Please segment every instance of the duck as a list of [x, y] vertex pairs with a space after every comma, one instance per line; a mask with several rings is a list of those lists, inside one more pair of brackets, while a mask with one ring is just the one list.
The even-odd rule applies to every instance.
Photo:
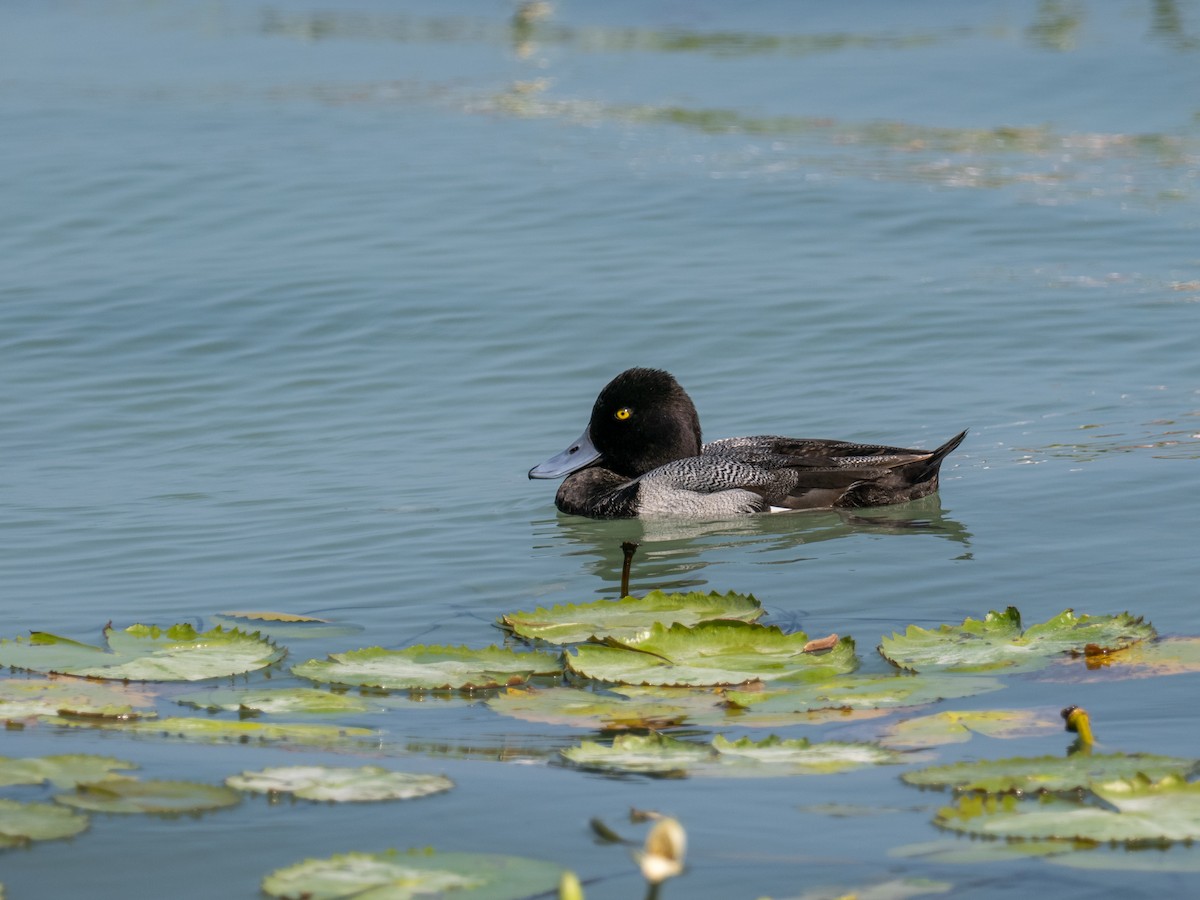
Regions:
[[703, 444], [698, 413], [689, 395], [669, 372], [652, 368], [631, 368], [614, 377], [599, 393], [584, 432], [563, 451], [529, 470], [529, 479], [563, 479], [554, 501], [561, 512], [597, 519], [676, 517], [699, 519], [720, 519], [797, 510], [876, 507], [917, 500], [938, 490], [940, 465], [968, 434], [965, 429], [932, 451], [836, 440], [792, 438], [769, 435], [727, 438]]

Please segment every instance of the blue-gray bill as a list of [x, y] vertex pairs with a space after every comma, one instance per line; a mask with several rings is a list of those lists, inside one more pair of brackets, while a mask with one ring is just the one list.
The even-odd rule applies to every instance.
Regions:
[[529, 479], [553, 479], [563, 477], [581, 469], [599, 459], [600, 453], [591, 442], [590, 427], [584, 430], [580, 437], [565, 450], [531, 469], [528, 474]]

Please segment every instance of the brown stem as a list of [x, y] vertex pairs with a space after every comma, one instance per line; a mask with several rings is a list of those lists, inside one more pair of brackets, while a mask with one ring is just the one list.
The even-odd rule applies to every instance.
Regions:
[[629, 596], [629, 581], [633, 557], [638, 545], [636, 542], [626, 541], [621, 543], [621, 548], [624, 554], [624, 558], [621, 576], [621, 597]]

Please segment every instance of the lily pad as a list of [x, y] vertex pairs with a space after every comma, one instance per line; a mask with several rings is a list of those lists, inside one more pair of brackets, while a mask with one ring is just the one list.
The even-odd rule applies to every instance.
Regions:
[[323, 859], [310, 859], [271, 873], [262, 881], [262, 891], [269, 896], [286, 900], [334, 900], [350, 897], [377, 900], [406, 900], [410, 898], [451, 896], [479, 900], [517, 900], [550, 892], [558, 886], [564, 870], [556, 865], [536, 860], [500, 855], [414, 851], [403, 853], [392, 850], [381, 853], [346, 853]]
[[718, 734], [708, 746], [658, 734], [644, 736], [619, 735], [608, 745], [585, 741], [578, 746], [561, 751], [564, 758], [582, 767], [614, 772], [683, 776], [736, 777], [769, 777], [836, 773], [870, 765], [891, 764], [909, 761], [908, 755], [870, 744], [831, 742], [816, 743], [803, 739], [784, 739], [773, 736], [757, 741], [747, 738], [732, 742]]
[[136, 735], [179, 738], [210, 743], [234, 742], [271, 744], [282, 743], [290, 746], [336, 750], [361, 750], [365, 748], [378, 748], [380, 734], [374, 729], [345, 726], [287, 723], [264, 723], [195, 717], [171, 717], [155, 720], [119, 723], [103, 720], [45, 717], [39, 721], [56, 726], [89, 727]]
[[1038, 801], [1023, 801], [1012, 795], [966, 795], [955, 805], [941, 808], [934, 823], [947, 829], [966, 833], [1014, 839], [1062, 839], [1087, 841], [1162, 844], [1178, 841], [1193, 841], [1200, 837], [1200, 783], [1190, 783], [1181, 778], [1168, 776], [1156, 782], [1140, 777], [1091, 786], [1091, 791], [1109, 806], [1105, 807], [1070, 802], [1049, 795]]
[[981, 791], [991, 793], [1065, 792], [1083, 789], [1093, 783], [1129, 779], [1141, 774], [1156, 781], [1170, 775], [1186, 778], [1197, 769], [1198, 760], [1142, 754], [1092, 754], [1078, 753], [1065, 757], [1045, 756], [976, 761], [934, 766], [904, 773], [901, 778], [910, 785], [947, 787], [962, 791]]
[[455, 784], [445, 776], [397, 772], [375, 766], [365, 766], [356, 768], [320, 766], [301, 766], [275, 767], [228, 777], [225, 785], [239, 790], [275, 794], [286, 793], [309, 800], [338, 802], [358, 802], [416, 798], [449, 790]]
[[888, 746], [907, 747], [928, 747], [969, 741], [974, 733], [994, 738], [1011, 739], [1061, 731], [1062, 721], [1060, 716], [1041, 713], [1035, 710], [1011, 709], [1007, 710], [947, 711], [904, 720], [887, 727], [879, 739]]
[[630, 684], [697, 686], [742, 684], [757, 681], [791, 680], [796, 682], [830, 678], [853, 670], [857, 665], [853, 641], [844, 637], [829, 652], [803, 652], [809, 638], [803, 633], [786, 634], [777, 628], [735, 621], [711, 621], [694, 627], [654, 625], [647, 637], [634, 641], [579, 645], [566, 654], [567, 667], [576, 674], [601, 681]]
[[943, 625], [931, 630], [912, 625], [902, 634], [883, 638], [878, 649], [883, 656], [898, 667], [919, 671], [942, 670], [953, 672], [1012, 672], [1036, 670], [1048, 665], [1055, 657], [1068, 652], [1080, 653], [1118, 650], [1152, 638], [1156, 633], [1150, 624], [1127, 613], [1103, 616], [1076, 615], [1069, 609], [1048, 621], [1023, 630], [1020, 615], [1016, 608], [1008, 607], [1003, 613], [992, 611], [982, 620], [966, 619], [961, 626]]
[[329, 620], [310, 616], [270, 611], [227, 611], [218, 614], [225, 617], [257, 622], [311, 623], [329, 624]]
[[88, 817], [51, 804], [37, 803], [22, 803], [0, 798], [0, 848], [21, 846], [33, 841], [61, 839], [73, 836], [85, 830], [89, 823]]
[[355, 634], [364, 631], [363, 626], [357, 624], [332, 621], [316, 617], [265, 611], [230, 611], [212, 615], [212, 621], [217, 624], [260, 632], [274, 639], [291, 641], [311, 639], [325, 639]]
[[517, 652], [493, 646], [482, 650], [459, 647], [420, 645], [402, 650], [388, 650], [378, 647], [333, 654], [326, 660], [310, 660], [291, 668], [294, 674], [314, 681], [389, 689], [428, 690], [472, 690], [524, 683], [535, 675], [556, 675], [563, 671], [558, 654], [534, 652]]
[[765, 611], [753, 596], [731, 593], [666, 593], [655, 590], [641, 598], [627, 597], [617, 601], [603, 600], [578, 604], [559, 604], [548, 609], [540, 607], [531, 612], [519, 612], [502, 616], [498, 623], [520, 637], [559, 644], [574, 643], [591, 639], [609, 637], [624, 641], [637, 640], [646, 637], [655, 623], [692, 626], [704, 621], [730, 619], [751, 622], [761, 617]]
[[64, 714], [98, 716], [121, 719], [154, 716], [154, 696], [143, 688], [119, 684], [104, 684], [68, 677], [55, 677], [48, 679], [0, 679], [0, 721], [11, 721], [35, 716]]
[[194, 681], [240, 674], [264, 668], [282, 659], [286, 651], [258, 635], [219, 627], [200, 633], [187, 623], [165, 628], [137, 624], [120, 631], [108, 625], [104, 630], [107, 648], [90, 645], [44, 632], [33, 632], [28, 639], [0, 640], [0, 665], [44, 673], [56, 673], [105, 679], [139, 681]]
[[964, 841], [957, 837], [950, 840], [931, 841], [905, 845], [891, 849], [888, 855], [893, 857], [918, 859], [926, 862], [977, 865], [981, 863], [1013, 861], [1018, 859], [1043, 858], [1064, 854], [1072, 854], [1077, 847], [1091, 847], [1091, 844], [1050, 840], [1013, 842], [979, 841]]
[[116, 770], [128, 770], [138, 768], [135, 763], [109, 757], [76, 754], [23, 758], [12, 758], [0, 757], [0, 786], [49, 783], [59, 788], [70, 788], [80, 784], [125, 777], [116, 774]]
[[65, 805], [94, 812], [171, 814], [192, 813], [236, 805], [241, 799], [237, 792], [228, 787], [183, 781], [172, 781], [121, 779], [76, 786], [75, 792], [55, 796], [55, 801]]
[[678, 689], [658, 689], [656, 693], [641, 697], [633, 697], [599, 693], [591, 690], [568, 687], [535, 688], [522, 687], [508, 689], [489, 699], [486, 704], [498, 713], [529, 721], [605, 730], [658, 729], [693, 722], [723, 718], [725, 702], [721, 696], [712, 691], [682, 691]]
[[325, 714], [369, 711], [371, 707], [362, 697], [311, 688], [288, 688], [266, 689], [237, 690], [225, 689], [193, 692], [175, 697], [177, 703], [202, 709], [275, 714]]
[[1050, 680], [1077, 683], [1146, 678], [1200, 672], [1200, 637], [1175, 637], [1142, 642], [1122, 650], [1106, 653], [1085, 654], [1082, 659], [1066, 658], [1057, 661], [1055, 666], [1044, 671], [1040, 677]]
[[926, 675], [897, 673], [882, 675], [846, 675], [830, 681], [780, 688], [769, 687], [760, 691], [726, 690], [726, 697], [732, 703], [760, 714], [802, 712], [825, 709], [873, 710], [915, 707], [947, 699], [955, 699], [999, 690], [1005, 685], [996, 678], [936, 674]]
[[914, 877], [892, 879], [863, 887], [849, 888], [842, 887], [809, 889], [794, 900], [845, 900], [850, 897], [856, 900], [909, 900], [909, 898], [945, 894], [951, 891], [955, 885], [949, 882]]

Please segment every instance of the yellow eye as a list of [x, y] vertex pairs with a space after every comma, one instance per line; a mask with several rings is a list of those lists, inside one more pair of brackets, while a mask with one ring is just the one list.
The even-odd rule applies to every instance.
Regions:
[[615, 416], [618, 419], [623, 421], [629, 419], [632, 415], [632, 410], [626, 406], [616, 411]]

